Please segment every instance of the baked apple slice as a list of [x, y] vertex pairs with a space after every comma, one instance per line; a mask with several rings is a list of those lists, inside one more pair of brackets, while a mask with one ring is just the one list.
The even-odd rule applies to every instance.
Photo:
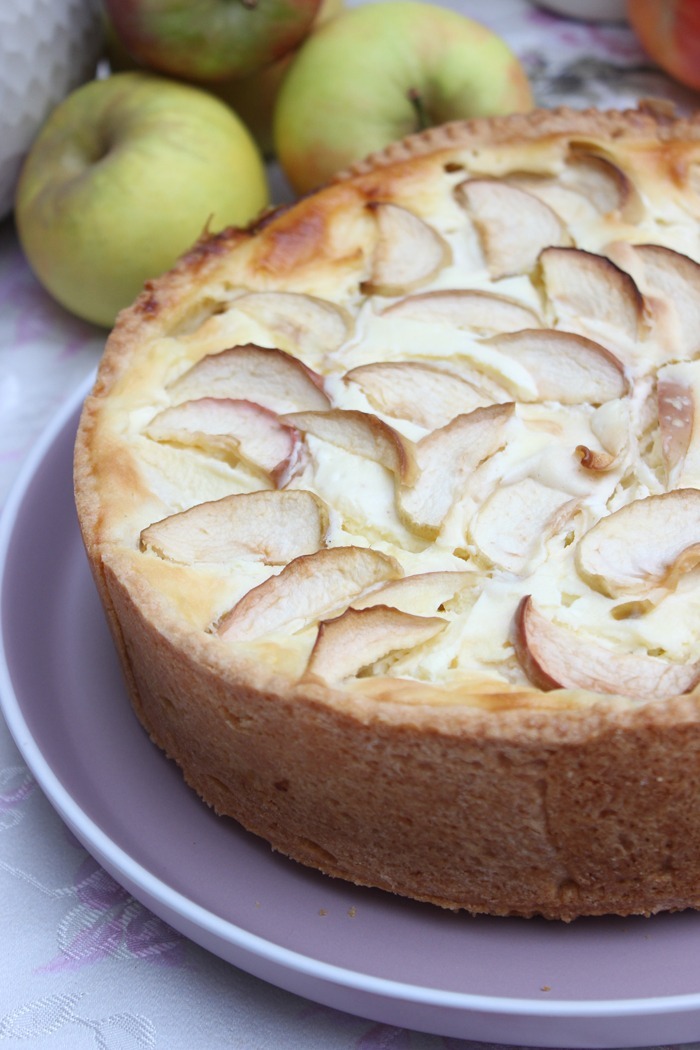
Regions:
[[599, 153], [592, 152], [584, 146], [572, 146], [562, 180], [564, 184], [589, 199], [596, 209], [603, 215], [617, 214], [625, 222], [636, 223], [643, 217], [644, 209], [642, 199], [634, 183], [622, 169], [607, 157]]
[[643, 425], [637, 422], [637, 406], [633, 399], [625, 398], [606, 402], [594, 410], [590, 418], [590, 428], [603, 449], [615, 457], [621, 457], [629, 450], [630, 444], [634, 440], [633, 433], [638, 425]]
[[379, 463], [403, 481], [410, 482], [414, 473], [414, 457], [411, 443], [390, 426], [373, 414], [355, 410], [332, 409], [325, 412], [304, 412], [285, 415], [284, 420], [298, 430]]
[[277, 413], [282, 413], [300, 410], [323, 410], [330, 407], [330, 401], [324, 390], [322, 377], [296, 358], [279, 349], [259, 347], [253, 343], [229, 348], [218, 353], [206, 355], [168, 386], [168, 392], [175, 401], [205, 397], [229, 398], [253, 401]]
[[560, 218], [547, 204], [525, 190], [496, 179], [473, 178], [458, 185], [455, 190], [456, 199], [466, 208], [478, 233], [489, 274], [493, 279], [522, 274], [528, 274], [534, 269], [540, 252], [549, 245], [571, 245], [571, 239]]
[[465, 492], [472, 472], [505, 444], [507, 425], [514, 414], [514, 404], [513, 402], [476, 409], [470, 413], [458, 416], [445, 426], [423, 437], [415, 447], [417, 478], [413, 485], [401, 487], [398, 491], [398, 507], [399, 515], [408, 528], [421, 537], [432, 540], [438, 536], [444, 520], [457, 497]]
[[352, 323], [348, 313], [335, 304], [320, 298], [301, 293], [272, 292], [251, 292], [238, 297], [233, 301], [231, 309], [242, 311], [266, 329], [281, 348], [313, 356], [331, 353], [339, 348], [352, 331]]
[[604, 450], [598, 450], [592, 449], [586, 445], [580, 444], [575, 447], [574, 454], [578, 460], [583, 469], [596, 473], [605, 473], [612, 469], [618, 461], [618, 456]]
[[444, 605], [452, 600], [459, 591], [471, 585], [476, 577], [473, 573], [456, 570], [440, 570], [406, 576], [398, 580], [387, 583], [353, 601], [352, 609], [364, 609], [376, 605], [383, 605], [405, 612], [411, 612], [420, 615], [429, 615], [441, 610]]
[[486, 335], [538, 327], [542, 324], [536, 313], [526, 305], [511, 298], [482, 290], [448, 289], [421, 293], [401, 299], [384, 310], [383, 316], [395, 317], [430, 324], [441, 324]]
[[[641, 285], [646, 295], [652, 299], [652, 309], [666, 336], [665, 346], [673, 345], [675, 355], [685, 359], [693, 358], [700, 353], [700, 264], [684, 254], [663, 246], [650, 244], [634, 245], [632, 250], [642, 264]], [[663, 317], [664, 306], [671, 316]]]
[[470, 525], [470, 536], [482, 555], [493, 565], [518, 575], [523, 574], [532, 569], [544, 544], [572, 519], [580, 503], [570, 495], [544, 485], [532, 478], [527, 477], [511, 484], [499, 486], [480, 507]]
[[192, 447], [234, 463], [240, 462], [278, 487], [282, 487], [303, 465], [303, 447], [299, 431], [290, 423], [281, 421], [276, 414], [251, 401], [207, 397], [181, 403], [166, 409], [156, 415], [143, 432], [150, 438], [159, 442]]
[[361, 593], [385, 581], [401, 577], [404, 571], [396, 560], [376, 550], [352, 546], [327, 548], [293, 559], [279, 572], [245, 594], [229, 612], [224, 615], [212, 629], [219, 637], [230, 642], [249, 641], [277, 631], [293, 633], [321, 619], [345, 609]]
[[377, 605], [363, 609], [349, 608], [338, 617], [320, 622], [318, 635], [307, 666], [305, 677], [319, 678], [328, 682], [336, 682], [358, 674], [361, 670], [394, 653], [412, 649], [431, 639], [446, 626], [447, 621], [439, 617], [425, 617], [415, 615], [382, 605]]
[[[495, 399], [477, 385], [459, 375], [432, 365], [407, 361], [378, 362], [356, 367], [345, 374], [344, 381], [359, 386], [367, 399], [376, 410], [393, 418], [408, 420], [428, 430], [440, 428], [457, 416], [492, 403]], [[508, 400], [508, 396], [504, 391], [501, 400]]]
[[610, 597], [648, 594], [656, 589], [674, 589], [681, 575], [700, 564], [700, 489], [685, 488], [637, 499], [598, 521], [579, 541], [576, 552], [576, 567], [583, 580], [596, 590]]
[[361, 290], [366, 294], [394, 297], [402, 295], [430, 281], [445, 266], [451, 262], [451, 250], [441, 236], [429, 225], [411, 211], [397, 204], [380, 201], [371, 201], [367, 205], [377, 224], [377, 241], [371, 261], [370, 275], [361, 285]]
[[641, 331], [644, 312], [644, 300], [632, 277], [606, 257], [576, 248], [550, 247], [541, 252], [540, 259], [542, 278], [547, 295], [559, 326], [575, 330], [591, 321], [619, 330], [628, 340], [636, 341]]
[[526, 173], [509, 176], [509, 181], [535, 195], [547, 203], [568, 222], [577, 220], [580, 213], [580, 200], [584, 200], [602, 216], [616, 215], [625, 222], [635, 223], [644, 215], [644, 208], [639, 192], [625, 172], [608, 158], [582, 147], [573, 147], [560, 174], [556, 177]]
[[662, 452], [669, 482], [675, 486], [686, 485], [700, 485], [700, 360], [669, 365], [659, 370], [657, 380], [658, 417], [662, 443]]
[[328, 513], [325, 504], [314, 494], [305, 490], [263, 490], [255, 492], [229, 495], [218, 500], [196, 505], [189, 509], [169, 516], [145, 528], [140, 535], [140, 549], [177, 563], [192, 564], [201, 562], [228, 563], [238, 560], [251, 560], [273, 565], [283, 565], [297, 557], [315, 552], [323, 546], [328, 525]]
[[700, 662], [686, 665], [673, 663], [645, 654], [627, 653], [611, 650], [588, 636], [584, 637], [570, 628], [553, 623], [537, 609], [529, 595], [519, 603], [514, 622], [513, 641], [518, 660], [529, 680], [540, 689], [547, 691], [554, 689], [580, 689], [652, 700], [665, 700], [688, 692], [700, 682]]
[[624, 396], [629, 391], [623, 365], [617, 357], [597, 342], [575, 333], [551, 329], [537, 330], [527, 329], [492, 337], [486, 343], [519, 361], [528, 371], [536, 384], [538, 400], [550, 400], [565, 404], [601, 404]]

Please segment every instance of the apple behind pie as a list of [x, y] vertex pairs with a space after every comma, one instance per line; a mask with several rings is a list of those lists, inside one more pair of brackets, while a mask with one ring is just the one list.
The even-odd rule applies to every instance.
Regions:
[[171, 272], [152, 282], [116, 323], [83, 413], [75, 452], [76, 501], [87, 550], [139, 720], [205, 801], [290, 857], [330, 875], [470, 913], [571, 919], [582, 915], [651, 913], [700, 905], [700, 118], [681, 119], [652, 104], [625, 113], [558, 110], [447, 125], [413, 136], [341, 174], [331, 185], [242, 229], [203, 237]]

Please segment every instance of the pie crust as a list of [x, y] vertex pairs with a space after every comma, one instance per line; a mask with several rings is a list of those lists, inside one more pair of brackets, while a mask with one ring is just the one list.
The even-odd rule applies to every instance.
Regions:
[[700, 118], [678, 119], [661, 104], [626, 112], [556, 110], [446, 125], [409, 138], [339, 175], [330, 186], [243, 229], [204, 236], [171, 272], [151, 282], [116, 322], [82, 416], [74, 458], [76, 501], [86, 548], [139, 720], [205, 801], [295, 860], [347, 880], [470, 913], [573, 919], [581, 915], [638, 914], [700, 906], [700, 269]]

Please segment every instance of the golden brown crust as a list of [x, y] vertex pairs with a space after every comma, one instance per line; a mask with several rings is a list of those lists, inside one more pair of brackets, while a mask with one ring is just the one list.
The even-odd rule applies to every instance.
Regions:
[[699, 785], [700, 723], [697, 700], [618, 708], [608, 702], [589, 709], [487, 712], [465, 706], [455, 709], [375, 705], [262, 690], [194, 657], [135, 604], [132, 589], [107, 568], [104, 583], [120, 629], [118, 640], [133, 686], [137, 713], [153, 738], [184, 769], [189, 783], [220, 813], [229, 815], [291, 857], [333, 875], [449, 907], [490, 914], [536, 914], [568, 920], [582, 914], [637, 914], [700, 905], [696, 874], [700, 865], [700, 845], [694, 824]]
[[571, 140], [588, 137], [598, 141], [609, 139], [619, 142], [652, 139], [662, 142], [700, 140], [700, 113], [681, 119], [662, 102], [650, 100], [633, 109], [623, 111], [575, 110], [568, 107], [535, 110], [529, 113], [452, 122], [411, 135], [381, 151], [374, 153], [334, 176], [333, 181], [342, 181], [373, 172], [380, 168], [425, 155], [458, 149], [470, 149], [485, 145], [536, 142], [545, 138], [563, 136]]
[[700, 691], [658, 703], [569, 689], [546, 694], [526, 684], [490, 683], [474, 690], [382, 674], [339, 685], [302, 681], [277, 664], [264, 665], [246, 646], [227, 649], [193, 624], [200, 615], [195, 602], [186, 617], [173, 596], [178, 568], [140, 569], [137, 532], [126, 542], [114, 522], [151, 511], [145, 523], [165, 516], [145, 465], [115, 438], [114, 419], [138, 371], [146, 375], [168, 339], [185, 343], [208, 296], [224, 298], [239, 286], [262, 292], [278, 288], [310, 295], [319, 287], [349, 289], [361, 282], [371, 262], [369, 202], [429, 198], [447, 163], [458, 169], [484, 149], [487, 165], [498, 166], [501, 148], [514, 148], [524, 169], [545, 158], [552, 168], [571, 143], [621, 143], [644, 145], [637, 162], [647, 192], [671, 188], [689, 214], [696, 205], [687, 172], [700, 162], [700, 117], [675, 122], [665, 110], [651, 106], [622, 114], [558, 110], [444, 126], [405, 140], [338, 175], [334, 184], [294, 206], [271, 214], [249, 230], [204, 237], [170, 273], [153, 281], [116, 323], [81, 421], [75, 456], [76, 500], [86, 548], [139, 718], [153, 738], [182, 768], [188, 781], [217, 812], [229, 814], [288, 856], [333, 875], [448, 907], [490, 914], [542, 915], [568, 920], [584, 914], [640, 914], [699, 905]]

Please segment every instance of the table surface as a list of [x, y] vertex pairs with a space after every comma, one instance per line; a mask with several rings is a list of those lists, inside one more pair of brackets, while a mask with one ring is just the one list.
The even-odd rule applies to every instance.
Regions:
[[[312, 1050], [467, 1050], [485, 1045], [416, 1032], [343, 1014], [276, 988], [224, 962], [169, 929], [124, 892], [75, 841], [41, 793], [0, 718], [0, 1041], [45, 1050], [172, 1048], [228, 1047], [262, 1050], [297, 1047]], [[107, 333], [67, 314], [41, 290], [23, 257], [10, 218], [0, 225], [0, 508], [19, 469], [47, 421], [97, 363]], [[441, 0], [489, 25], [509, 42], [527, 68], [539, 104], [625, 108], [646, 97], [669, 97], [685, 112], [697, 106], [699, 97], [670, 81], [648, 62], [626, 24], [594, 24], [560, 18], [523, 0]], [[129, 951], [128, 924], [150, 924], [148, 951]], [[272, 168], [271, 181], [274, 199], [290, 199], [283, 178]]]

